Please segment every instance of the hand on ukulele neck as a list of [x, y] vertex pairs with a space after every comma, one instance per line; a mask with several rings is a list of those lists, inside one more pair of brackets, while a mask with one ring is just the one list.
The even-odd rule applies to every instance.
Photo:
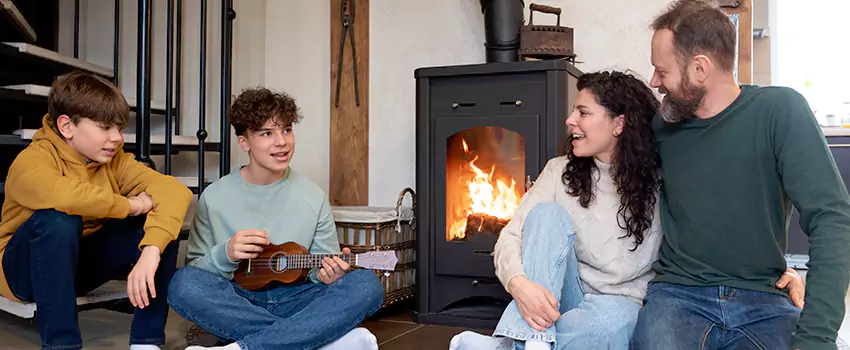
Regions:
[[[334, 256], [332, 257], [324, 257], [322, 263], [322, 267], [318, 272], [318, 277], [321, 282], [328, 285], [341, 278], [350, 270], [350, 264], [345, 261], [338, 256]], [[351, 253], [349, 248], [343, 248], [341, 254], [346, 255], [350, 255]]]

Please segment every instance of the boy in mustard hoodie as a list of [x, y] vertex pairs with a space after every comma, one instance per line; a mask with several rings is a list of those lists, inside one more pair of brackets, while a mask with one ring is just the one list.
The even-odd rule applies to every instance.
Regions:
[[164, 330], [168, 309], [166, 298], [167, 286], [175, 271], [178, 247], [175, 241], [192, 197], [191, 191], [172, 177], [161, 174], [137, 161], [123, 150], [123, 128], [128, 122], [129, 106], [119, 90], [103, 78], [77, 72], [58, 77], [48, 96], [48, 112], [29, 146], [20, 153], [9, 168], [0, 225], [0, 295], [11, 300], [37, 302], [37, 323], [44, 349], [82, 349], [82, 344], [77, 315], [76, 296], [87, 293], [132, 268], [127, 278], [127, 295], [136, 309], [130, 333], [130, 350], [159, 349], [157, 345], [164, 344]]

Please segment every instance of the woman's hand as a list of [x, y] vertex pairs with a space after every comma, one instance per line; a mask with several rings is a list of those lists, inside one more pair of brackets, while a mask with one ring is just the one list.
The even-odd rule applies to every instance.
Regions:
[[547, 328], [551, 327], [560, 316], [558, 309], [558, 302], [549, 290], [540, 285], [529, 280], [524, 276], [520, 275], [512, 278], [509, 282], [509, 289], [517, 304], [520, 313], [525, 321], [534, 329], [538, 331], [543, 331]]
[[782, 289], [788, 288], [791, 299], [795, 306], [802, 309], [804, 305], [805, 293], [805, 284], [801, 276], [797, 272], [797, 271], [791, 268], [787, 268], [785, 272], [776, 283], [776, 287]]

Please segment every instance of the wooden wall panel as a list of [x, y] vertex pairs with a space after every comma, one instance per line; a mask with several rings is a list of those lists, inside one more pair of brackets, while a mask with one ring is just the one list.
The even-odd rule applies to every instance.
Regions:
[[735, 8], [722, 8], [728, 14], [740, 14], [739, 31], [738, 64], [738, 80], [740, 84], [753, 84], [753, 0], [740, 0], [740, 5]]
[[[342, 52], [340, 47], [343, 31], [341, 8], [341, 0], [330, 0], [331, 31], [330, 42], [331, 48], [330, 141], [330, 183], [329, 196], [331, 205], [368, 206], [368, 174], [369, 89], [369, 0], [353, 0], [355, 9], [353, 26], [349, 30], [349, 35], [354, 34], [357, 59], [357, 75], [359, 90], [359, 106], [356, 104], [351, 45], [350, 39], [346, 36]], [[336, 105], [336, 93], [337, 79], [341, 79], [338, 107]], [[339, 60], [342, 55], [343, 62], [341, 76], [337, 74]]]

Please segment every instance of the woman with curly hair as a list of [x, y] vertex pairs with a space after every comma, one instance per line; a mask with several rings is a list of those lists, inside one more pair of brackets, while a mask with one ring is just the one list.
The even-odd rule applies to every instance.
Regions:
[[[513, 218], [501, 232], [494, 251], [497, 277], [514, 299], [505, 310], [492, 337], [465, 331], [452, 339], [449, 349], [510, 349], [523, 344], [526, 350], [543, 349], [627, 349], [647, 287], [653, 276], [652, 265], [656, 258], [662, 235], [658, 210], [659, 159], [653, 145], [651, 123], [660, 104], [648, 86], [630, 74], [614, 71], [583, 74], [578, 80], [576, 103], [566, 122], [571, 136], [564, 155], [550, 160], [532, 187], [524, 196]], [[794, 288], [803, 289], [801, 280], [787, 277], [784, 282], [795, 280]]]

